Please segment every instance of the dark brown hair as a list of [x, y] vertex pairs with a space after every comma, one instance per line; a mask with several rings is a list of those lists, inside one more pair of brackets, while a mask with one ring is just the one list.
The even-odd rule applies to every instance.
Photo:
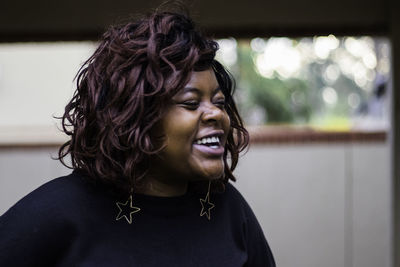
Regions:
[[[111, 185], [118, 192], [125, 193], [131, 188], [135, 188], [143, 178], [149, 168], [149, 158], [162, 149], [152, 137], [151, 130], [162, 117], [171, 99], [189, 80], [191, 72], [213, 68], [226, 99], [226, 110], [230, 118], [231, 126], [226, 145], [224, 157], [225, 165], [225, 177], [218, 182], [226, 183], [229, 179], [236, 180], [232, 173], [237, 164], [239, 153], [248, 145], [248, 134], [244, 127], [232, 97], [234, 85], [232, 78], [222, 65], [214, 59], [218, 46], [216, 42], [203, 36], [196, 28], [192, 20], [185, 14], [158, 11], [136, 22], [113, 27], [106, 31], [96, 51], [82, 66], [77, 75], [77, 88], [72, 99], [67, 105], [61, 119], [63, 131], [72, 138], [59, 148], [59, 159], [66, 166], [82, 172], [92, 179]], [[67, 166], [64, 159], [69, 153], [71, 157], [72, 167]]]

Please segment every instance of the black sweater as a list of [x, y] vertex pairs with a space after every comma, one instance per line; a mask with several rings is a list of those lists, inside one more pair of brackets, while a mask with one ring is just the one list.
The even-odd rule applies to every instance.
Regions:
[[[30, 193], [0, 217], [0, 266], [105, 266], [208, 266], [213, 267], [230, 266], [275, 266], [274, 260], [259, 224], [249, 206], [240, 194], [232, 185], [228, 184], [224, 193], [210, 194], [210, 201], [216, 206], [210, 210], [210, 221], [205, 215], [200, 218], [201, 204], [199, 199], [206, 197], [189, 192], [183, 196], [175, 197], [156, 197], [137, 194], [133, 196], [133, 206], [139, 207], [140, 211], [132, 214], [132, 223], [128, 224], [129, 212], [125, 218], [116, 204], [116, 200], [103, 189], [90, 184], [75, 171], [71, 174], [51, 181]], [[125, 213], [124, 200], [120, 206]], [[116, 221], [119, 213], [121, 219]]]

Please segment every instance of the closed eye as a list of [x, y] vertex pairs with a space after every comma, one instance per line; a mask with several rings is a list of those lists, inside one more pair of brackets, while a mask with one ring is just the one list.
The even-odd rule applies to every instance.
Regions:
[[187, 109], [192, 110], [194, 110], [198, 108], [199, 104], [199, 102], [195, 100], [188, 100], [190, 101], [185, 101], [179, 104], [182, 106]]
[[225, 108], [226, 103], [225, 99], [219, 99], [215, 101], [214, 104], [220, 108], [223, 109]]

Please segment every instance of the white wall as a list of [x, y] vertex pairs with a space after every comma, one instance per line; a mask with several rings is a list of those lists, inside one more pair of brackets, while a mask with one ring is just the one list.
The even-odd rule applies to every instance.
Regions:
[[[238, 178], [237, 186], [253, 208], [263, 228], [279, 267], [391, 267], [391, 209], [390, 165], [389, 145], [385, 143], [359, 144], [339, 144], [279, 145], [253, 145], [247, 154], [241, 158], [236, 174]], [[71, 172], [49, 157], [56, 154], [56, 149], [33, 149], [29, 150], [1, 149], [0, 154], [0, 215], [19, 199], [38, 186], [53, 178]]]
[[93, 52], [95, 46], [95, 42], [55, 42], [51, 43], [22, 43], [0, 44], [0, 131], [12, 126], [53, 126], [56, 121], [52, 116], [59, 116], [63, 114], [65, 106], [72, 96], [75, 87], [73, 80], [81, 65]]
[[31, 149], [27, 150], [15, 149], [0, 149], [0, 214], [2, 214], [10, 207], [14, 204], [21, 198], [42, 184], [54, 178], [70, 173], [71, 171], [63, 166], [57, 161], [51, 159], [51, 157], [57, 156], [56, 149]]
[[242, 158], [236, 173], [239, 178], [237, 186], [253, 208], [262, 226], [274, 253], [279, 267], [335, 267], [339, 266], [350, 267], [391, 267], [391, 190], [389, 145], [382, 143], [370, 144], [288, 145], [275, 146], [271, 145], [253, 146], [247, 155]]

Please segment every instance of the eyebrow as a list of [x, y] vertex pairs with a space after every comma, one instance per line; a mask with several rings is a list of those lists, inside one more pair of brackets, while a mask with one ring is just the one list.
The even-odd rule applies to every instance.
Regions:
[[[194, 92], [195, 93], [200, 94], [201, 90], [195, 87], [184, 87], [182, 93]], [[213, 90], [212, 95], [214, 95], [218, 93], [220, 91], [222, 91], [220, 87], [219, 86]]]

